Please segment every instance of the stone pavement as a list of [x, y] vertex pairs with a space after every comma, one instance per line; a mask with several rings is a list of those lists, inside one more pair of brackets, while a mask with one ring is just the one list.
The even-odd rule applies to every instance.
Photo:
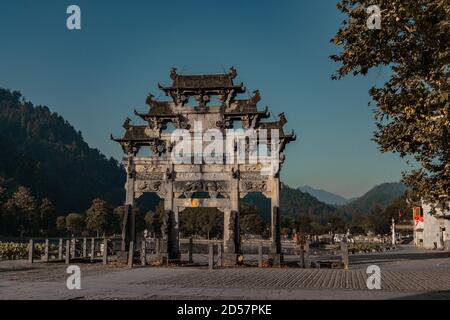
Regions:
[[[37, 263], [31, 267], [25, 263], [0, 262], [0, 299], [240, 299], [405, 299], [450, 299], [450, 254], [446, 252], [424, 252], [408, 247], [398, 252], [351, 256], [351, 270], [275, 268], [247, 268], [219, 269], [210, 271], [206, 268], [181, 268], [137, 267], [132, 269], [111, 265], [105, 267], [99, 264], [80, 264], [82, 275], [82, 290], [67, 290], [65, 282], [68, 275], [65, 272], [66, 265]], [[368, 290], [366, 284], [366, 267], [371, 264], [377, 264], [381, 269], [381, 290]]]

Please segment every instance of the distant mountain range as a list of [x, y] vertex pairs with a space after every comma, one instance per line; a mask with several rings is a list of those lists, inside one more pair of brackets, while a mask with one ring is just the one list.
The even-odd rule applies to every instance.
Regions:
[[309, 186], [306, 186], [298, 188], [299, 191], [311, 195], [319, 201], [329, 205], [332, 205], [343, 211], [350, 216], [354, 214], [360, 214], [364, 215], [369, 213], [376, 205], [384, 209], [394, 201], [403, 195], [408, 188], [403, 184], [398, 182], [394, 182], [392, 183], [383, 183], [374, 187], [363, 195], [362, 196], [350, 199], [346, 199], [340, 196], [327, 191], [313, 188]]
[[[320, 223], [325, 224], [330, 217], [337, 214], [344, 214], [334, 206], [321, 202], [311, 195], [294, 188], [292, 188], [284, 184], [282, 184], [280, 195], [280, 211], [282, 216], [289, 216], [295, 219], [302, 216], [308, 216]], [[270, 221], [271, 213], [271, 200], [258, 193], [249, 193], [242, 201], [255, 205], [260, 210], [262, 217], [265, 221]]]
[[384, 183], [376, 186], [370, 190], [362, 196], [357, 198], [342, 206], [340, 208], [351, 214], [358, 214], [365, 215], [369, 213], [375, 206], [379, 206], [383, 209], [390, 205], [393, 201], [397, 199], [403, 195], [408, 188], [402, 183], [395, 182], [393, 183]]
[[308, 186], [305, 186], [297, 188], [304, 193], [307, 193], [314, 197], [320, 201], [330, 205], [342, 205], [347, 204], [350, 200], [336, 194], [320, 189], [316, 189], [312, 187]]

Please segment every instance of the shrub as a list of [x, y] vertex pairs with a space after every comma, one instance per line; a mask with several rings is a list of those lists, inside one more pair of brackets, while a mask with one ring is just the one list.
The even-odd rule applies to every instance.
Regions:
[[0, 259], [19, 259], [26, 258], [28, 254], [28, 251], [27, 244], [18, 243], [10, 242], [0, 242]]

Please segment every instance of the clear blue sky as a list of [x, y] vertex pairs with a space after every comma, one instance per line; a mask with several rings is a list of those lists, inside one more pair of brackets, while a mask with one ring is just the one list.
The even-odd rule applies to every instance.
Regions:
[[[350, 197], [361, 195], [376, 184], [399, 180], [401, 170], [407, 167], [396, 155], [380, 154], [375, 143], [371, 141], [374, 125], [372, 112], [367, 105], [369, 98], [367, 91], [371, 86], [382, 84], [388, 75], [382, 70], [374, 72], [366, 78], [351, 78], [341, 81], [330, 81], [330, 76], [337, 67], [328, 57], [338, 49], [328, 42], [340, 25], [341, 18], [335, 8], [335, 0], [308, 1], [298, 0], [287, 1], [263, 0], [230, 1], [200, 0], [146, 1], [62, 1], [10, 1], [0, 0], [0, 86], [20, 91], [33, 103], [46, 105], [69, 121], [77, 130], [81, 130], [86, 141], [109, 156], [121, 158], [121, 148], [109, 139], [109, 134], [122, 135], [121, 125], [125, 117], [133, 115], [133, 109], [146, 110], [145, 97], [149, 91], [158, 96], [157, 82], [169, 83], [169, 68], [174, 66], [185, 73], [219, 73], [233, 65], [238, 69], [238, 80], [245, 83], [249, 92], [259, 88], [262, 93], [261, 107], [268, 105], [273, 115], [284, 111], [288, 119], [287, 128], [297, 131], [298, 140], [287, 147], [287, 159], [282, 177], [291, 186], [309, 185]], [[69, 31], [66, 27], [66, 7], [71, 4], [80, 5], [82, 13], [82, 31]]]

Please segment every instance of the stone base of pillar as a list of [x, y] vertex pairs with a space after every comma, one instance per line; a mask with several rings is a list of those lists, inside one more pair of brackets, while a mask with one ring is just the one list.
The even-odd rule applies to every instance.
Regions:
[[168, 266], [169, 260], [167, 254], [163, 253], [160, 253], [159, 257], [158, 257], [160, 265], [163, 266]]
[[172, 260], [177, 261], [181, 260], [181, 256], [180, 252], [170, 252], [168, 255], [169, 260]]
[[223, 253], [222, 256], [222, 265], [226, 267], [235, 266], [238, 264], [238, 260], [239, 254], [227, 253]]
[[161, 265], [166, 266], [168, 263], [169, 258], [168, 251], [168, 244], [167, 240], [160, 240], [159, 243], [159, 248], [157, 248], [157, 250], [159, 253], [159, 261]]
[[268, 257], [268, 261], [270, 266], [279, 266], [282, 264], [283, 260], [283, 254], [277, 253], [269, 253]]
[[128, 252], [126, 252], [120, 251], [119, 253], [118, 251], [117, 258], [117, 262], [122, 263], [127, 263], [128, 261]]

